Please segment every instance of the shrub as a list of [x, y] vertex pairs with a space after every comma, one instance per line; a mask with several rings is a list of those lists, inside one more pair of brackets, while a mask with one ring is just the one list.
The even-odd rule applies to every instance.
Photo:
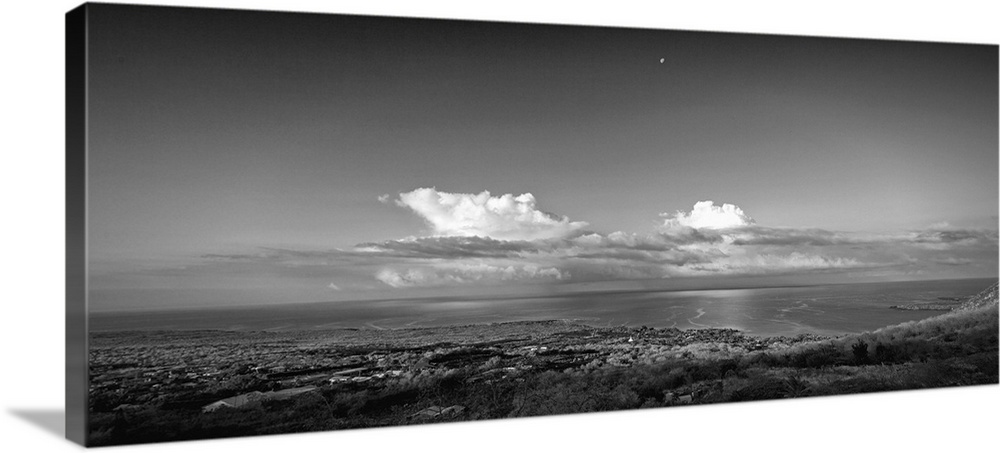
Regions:
[[732, 391], [729, 395], [728, 400], [733, 402], [772, 399], [776, 399], [784, 397], [787, 391], [785, 381], [773, 378], [761, 378], [752, 380], [745, 385]]
[[859, 338], [856, 343], [851, 346], [855, 364], [862, 365], [870, 363], [868, 349], [868, 344]]

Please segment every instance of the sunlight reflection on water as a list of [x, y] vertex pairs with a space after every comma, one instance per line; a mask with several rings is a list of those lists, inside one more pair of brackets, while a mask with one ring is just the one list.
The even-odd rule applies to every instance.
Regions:
[[153, 313], [94, 314], [91, 321], [92, 330], [179, 329], [284, 330], [344, 328], [396, 328], [553, 319], [569, 320], [597, 326], [627, 325], [632, 326], [691, 328], [733, 328], [756, 335], [792, 335], [810, 333], [832, 335], [864, 331], [937, 315], [940, 311], [891, 310], [890, 305], [937, 301], [941, 298], [970, 296], [989, 286], [993, 279], [926, 282], [882, 283], [801, 287], [683, 291], [590, 292], [551, 297], [537, 297], [427, 300], [413, 299], [306, 304], [262, 307], [166, 311]]

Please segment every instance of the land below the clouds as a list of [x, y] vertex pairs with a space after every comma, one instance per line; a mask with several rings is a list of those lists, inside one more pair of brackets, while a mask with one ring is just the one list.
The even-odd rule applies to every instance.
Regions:
[[[810, 334], [765, 337], [748, 335], [732, 329], [685, 330], [636, 326], [598, 327], [563, 321], [517, 322], [387, 330], [353, 329], [286, 331], [155, 331], [95, 332], [91, 337], [90, 444], [100, 445], [412, 424], [613, 410], [992, 383], [998, 383], [998, 315], [995, 286], [951, 313], [862, 333], [829, 337]], [[285, 388], [302, 392], [290, 398], [265, 397]], [[227, 398], [237, 406], [210, 410], [209, 404]]]

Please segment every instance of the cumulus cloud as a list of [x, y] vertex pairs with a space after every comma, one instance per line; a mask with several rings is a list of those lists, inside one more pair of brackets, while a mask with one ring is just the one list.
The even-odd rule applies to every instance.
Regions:
[[478, 194], [452, 193], [438, 191], [434, 188], [420, 188], [409, 192], [401, 193], [396, 201], [397, 205], [411, 209], [426, 221], [435, 236], [479, 236], [505, 240], [532, 240], [558, 238], [572, 235], [588, 225], [584, 222], [572, 222], [566, 217], [545, 212], [537, 208], [535, 197], [531, 194], [491, 196], [490, 192], [484, 191]]
[[725, 203], [720, 206], [715, 206], [714, 201], [698, 201], [690, 212], [678, 211], [674, 214], [660, 214], [666, 218], [663, 225], [666, 228], [687, 227], [697, 229], [715, 229], [738, 228], [752, 225], [756, 222], [738, 206], [731, 204]]

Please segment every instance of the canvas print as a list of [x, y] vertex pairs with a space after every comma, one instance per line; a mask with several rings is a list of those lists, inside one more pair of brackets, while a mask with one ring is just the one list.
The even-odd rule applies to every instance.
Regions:
[[67, 242], [83, 267], [67, 271], [84, 299], [83, 322], [66, 326], [85, 339], [79, 388], [85, 444], [96, 446], [596, 412], [998, 383], [998, 46], [962, 44], [185, 8], [88, 4], [68, 15], [68, 70], [83, 80], [66, 94], [86, 122], [68, 124], [68, 220], [83, 242]]

